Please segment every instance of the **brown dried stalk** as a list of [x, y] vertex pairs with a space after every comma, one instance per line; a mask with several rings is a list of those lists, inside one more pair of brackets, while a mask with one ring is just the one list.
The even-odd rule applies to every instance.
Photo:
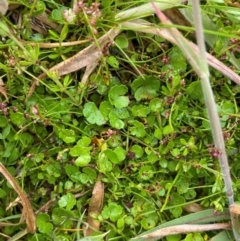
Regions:
[[27, 228], [28, 232], [30, 233], [34, 233], [36, 229], [36, 224], [35, 215], [33, 211], [32, 207], [28, 199], [25, 194], [19, 186], [12, 176], [0, 161], [0, 171], [2, 174], [7, 180], [11, 185], [17, 193], [21, 201], [23, 208], [23, 214], [26, 220]]

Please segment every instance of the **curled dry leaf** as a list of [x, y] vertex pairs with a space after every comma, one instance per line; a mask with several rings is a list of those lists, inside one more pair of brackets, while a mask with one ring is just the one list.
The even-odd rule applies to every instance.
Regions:
[[7, 101], [8, 101], [7, 93], [6, 92], [6, 88], [2, 79], [0, 77], [0, 93], [4, 96]]
[[30, 233], [34, 233], [36, 229], [36, 224], [35, 215], [32, 208], [30, 203], [24, 192], [21, 189], [17, 183], [1, 162], [0, 164], [0, 171], [17, 193], [21, 201], [23, 208], [23, 214], [26, 220], [27, 227], [27, 231]]
[[88, 225], [86, 228], [85, 232], [85, 236], [90, 236], [94, 231], [98, 231], [100, 227], [100, 224], [98, 220], [96, 220], [96, 217], [101, 213], [104, 196], [104, 185], [101, 180], [102, 175], [100, 174], [98, 177], [98, 178], [97, 182], [96, 182], [92, 192], [92, 196], [89, 205], [88, 212], [88, 216], [87, 221]]
[[0, 86], [0, 93], [4, 96], [7, 101], [8, 101], [7, 93], [6, 92], [6, 88], [2, 86]]
[[8, 1], [6, 0], [0, 0], [0, 13], [4, 15], [5, 15], [8, 9]]
[[191, 203], [186, 205], [183, 207], [183, 210], [188, 213], [195, 213], [201, 211], [205, 210], [204, 209], [203, 206], [199, 205], [201, 204], [195, 203]]
[[232, 205], [230, 205], [230, 213], [231, 213], [235, 214], [240, 215], [240, 205], [235, 203]]

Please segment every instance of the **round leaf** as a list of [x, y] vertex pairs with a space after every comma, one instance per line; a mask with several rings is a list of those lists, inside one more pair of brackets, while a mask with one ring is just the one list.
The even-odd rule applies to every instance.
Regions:
[[128, 48], [128, 40], [125, 36], [121, 35], [119, 35], [115, 40], [115, 42], [118, 47], [123, 49], [124, 48]]
[[88, 122], [92, 124], [102, 125], [106, 122], [105, 121], [103, 116], [96, 106], [95, 103], [91, 102], [85, 104], [83, 110], [83, 114], [86, 118]]
[[84, 167], [84, 166], [88, 165], [91, 160], [91, 156], [86, 154], [87, 155], [82, 155], [78, 157], [75, 161], [76, 166]]

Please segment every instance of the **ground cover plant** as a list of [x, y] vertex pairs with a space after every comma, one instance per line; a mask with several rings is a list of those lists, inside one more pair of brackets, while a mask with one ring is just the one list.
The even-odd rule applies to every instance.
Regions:
[[[0, 240], [156, 240], [161, 236], [143, 236], [165, 227], [184, 224], [214, 223], [218, 225], [185, 234], [183, 225], [180, 233], [170, 230], [165, 240], [234, 240], [231, 230], [227, 196], [220, 166], [217, 159], [220, 154], [214, 144], [199, 77], [193, 69], [174, 38], [166, 32], [159, 20], [151, 3], [131, 1], [70, 2], [66, 1], [20, 1], [10, 2], [9, 10], [1, 20], [0, 27], [1, 40], [0, 45], [1, 57], [0, 67], [1, 87], [0, 120], [1, 136], [0, 149], [1, 161], [0, 170], [2, 174], [0, 192]], [[210, 79], [216, 102], [228, 157], [235, 201], [240, 201], [239, 190], [239, 76], [239, 16], [237, 2], [207, 1], [202, 3], [202, 14], [208, 53], [212, 54], [208, 59], [210, 67]], [[161, 9], [177, 7], [165, 13], [186, 38], [195, 42], [191, 2], [185, 5], [175, 0], [170, 3], [154, 2]], [[228, 229], [224, 232], [214, 231], [216, 229]], [[188, 233], [191, 226], [185, 226]]]

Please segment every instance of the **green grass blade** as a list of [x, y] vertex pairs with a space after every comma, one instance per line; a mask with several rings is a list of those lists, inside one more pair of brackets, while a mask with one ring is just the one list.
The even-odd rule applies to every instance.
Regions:
[[225, 230], [223, 231], [222, 231], [213, 237], [212, 237], [210, 241], [232, 241], [234, 240], [232, 236], [231, 237], [231, 232], [229, 232]]
[[[151, 3], [148, 3], [123, 11], [119, 13], [115, 16], [116, 21], [121, 22], [128, 20], [130, 20], [148, 16], [152, 14], [154, 14], [154, 10], [152, 7]], [[159, 9], [164, 10], [170, 8], [175, 7], [181, 4], [183, 2], [180, 0], [172, 0], [170, 1], [166, 0], [163, 0], [159, 1], [153, 1]]]

